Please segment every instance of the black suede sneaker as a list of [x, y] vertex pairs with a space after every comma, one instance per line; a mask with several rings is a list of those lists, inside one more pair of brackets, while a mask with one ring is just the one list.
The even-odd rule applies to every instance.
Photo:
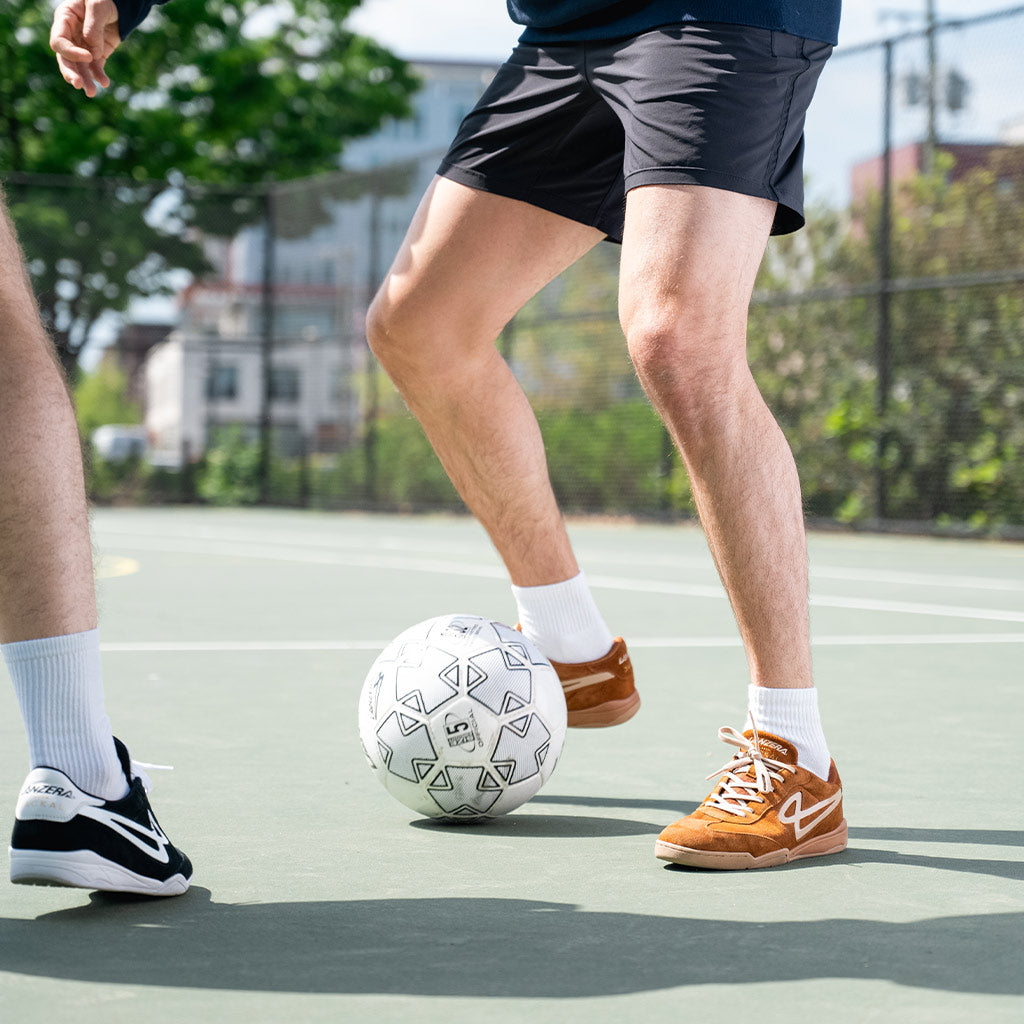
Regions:
[[176, 895], [186, 892], [193, 869], [189, 859], [170, 843], [155, 818], [147, 798], [148, 780], [132, 763], [125, 745], [115, 738], [115, 748], [130, 789], [122, 799], [107, 801], [82, 791], [63, 772], [45, 766], [32, 769], [20, 792], [10, 847], [10, 870], [12, 883], [63, 886], [158, 896]]

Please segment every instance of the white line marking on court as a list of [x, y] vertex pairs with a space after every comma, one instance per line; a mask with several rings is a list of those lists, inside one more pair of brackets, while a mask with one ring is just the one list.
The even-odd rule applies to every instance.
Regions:
[[[222, 540], [210, 542], [170, 538], [162, 540], [148, 538], [134, 540], [131, 546], [149, 550], [325, 565], [385, 569], [403, 572], [423, 572], [486, 579], [506, 579], [503, 567], [461, 564], [448, 560], [328, 552], [287, 545], [251, 545]], [[1000, 622], [1024, 623], [1024, 611], [825, 595], [811, 595], [810, 606]], [[592, 587], [648, 594], [662, 594], [718, 600], [727, 600], [721, 585], [682, 584], [674, 582], [588, 574], [588, 581]]]
[[[1024, 580], [972, 575], [868, 569], [812, 564], [809, 571], [811, 579], [823, 579], [939, 589], [989, 590], [1003, 592], [1024, 593]], [[660, 558], [611, 556], [591, 551], [588, 559], [595, 563], [630, 565], [634, 567], [648, 565], [688, 570], [715, 572], [713, 563], [707, 558], [668, 555]]]
[[[219, 548], [229, 545], [245, 548], [236, 553], [244, 556], [265, 557], [268, 548], [282, 548], [315, 553], [329, 559], [323, 564], [337, 564], [329, 560], [338, 554], [353, 551], [365, 554], [366, 538], [360, 536], [349, 540], [342, 534], [331, 536], [290, 534], [284, 541], [281, 533], [249, 530], [226, 533], [215, 528], [201, 527], [187, 533], [173, 534], [162, 527], [154, 530], [117, 528], [108, 532], [123, 538], [125, 543], [137, 542], [142, 547], [148, 539], [158, 541], [157, 550], [173, 550], [159, 545], [176, 540], [184, 541], [188, 545], [207, 542]], [[982, 590], [1024, 593], [1024, 580], [973, 575], [858, 568], [812, 564], [810, 571], [811, 578], [934, 588]], [[595, 563], [657, 566], [715, 573], [714, 565], [709, 556], [660, 555], [656, 557], [643, 555], [620, 556], [592, 551], [589, 557]], [[495, 557], [490, 547], [448, 541], [431, 544], [432, 552], [456, 558]], [[377, 550], [398, 555], [423, 551], [420, 543], [390, 536], [373, 541]]]
[[380, 651], [388, 641], [311, 641], [162, 641], [140, 642], [101, 642], [101, 651], [108, 653], [157, 653], [276, 652], [344, 651]]
[[873, 570], [862, 570], [825, 566], [810, 569], [810, 577], [858, 582], [892, 584], [902, 586], [920, 586], [937, 588], [1024, 592], [1024, 581], [994, 577], [986, 577]]
[[[812, 646], [910, 646], [993, 644], [1024, 644], [1024, 632], [1018, 633], [918, 634], [904, 634], [825, 635], [812, 637]], [[631, 638], [628, 643], [631, 648], [665, 648], [738, 647], [742, 646], [740, 638]]]
[[[100, 649], [105, 653], [212, 653], [354, 651], [380, 651], [388, 641], [311, 641], [162, 641], [140, 642], [103, 642]], [[812, 646], [906, 646], [1004, 644], [1024, 644], [1024, 632], [988, 634], [835, 635], [820, 636], [812, 639]], [[742, 646], [739, 637], [708, 637], [640, 638], [630, 637], [629, 646], [636, 649], [735, 648]]]
[[[827, 595], [811, 595], [810, 606], [844, 608], [868, 611], [875, 611], [993, 621], [1024, 623], [1024, 613], [1020, 611], [885, 600]], [[624, 578], [593, 576], [588, 575], [587, 579], [591, 586], [645, 593], [659, 593], [725, 599], [725, 594], [721, 588], [672, 583], [663, 581], [648, 581]]]
[[812, 596], [809, 603], [814, 606], [885, 612], [978, 620], [984, 621], [1024, 623], [1024, 612], [1009, 610], [977, 608], [973, 607], [938, 605], [933, 604], [826, 596]]

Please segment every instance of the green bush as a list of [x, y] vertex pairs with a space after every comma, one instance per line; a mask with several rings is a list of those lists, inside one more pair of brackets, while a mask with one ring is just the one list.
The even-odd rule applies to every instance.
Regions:
[[260, 451], [258, 445], [247, 442], [240, 427], [232, 427], [225, 432], [217, 446], [208, 450], [204, 459], [196, 474], [196, 492], [201, 499], [214, 505], [231, 506], [256, 504], [260, 498]]
[[552, 486], [562, 508], [568, 512], [652, 515], [688, 511], [690, 503], [689, 484], [674, 451], [668, 450], [665, 429], [651, 407], [644, 401], [630, 401], [591, 412], [572, 410], [542, 411], [538, 417], [545, 441]]

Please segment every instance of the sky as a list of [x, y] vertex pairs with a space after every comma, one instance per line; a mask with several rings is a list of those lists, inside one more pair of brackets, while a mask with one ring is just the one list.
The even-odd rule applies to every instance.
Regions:
[[[405, 58], [501, 59], [510, 50], [519, 32], [509, 20], [503, 0], [365, 0], [349, 21], [352, 27], [362, 33], [372, 36]], [[840, 44], [850, 45], [875, 40], [899, 30], [923, 24], [926, 7], [925, 0], [844, 0]], [[938, 16], [943, 19], [974, 15], [1012, 6], [1011, 0], [936, 0]], [[883, 17], [883, 13], [893, 11], [910, 16], [907, 21], [894, 17]]]

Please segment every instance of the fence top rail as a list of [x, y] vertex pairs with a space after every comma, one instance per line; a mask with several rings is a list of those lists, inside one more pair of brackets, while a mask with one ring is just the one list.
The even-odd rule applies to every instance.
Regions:
[[1024, 267], [993, 271], [983, 271], [950, 275], [876, 280], [862, 284], [844, 285], [788, 292], [759, 291], [754, 294], [752, 305], [780, 306], [823, 301], [842, 300], [890, 294], [972, 288], [1008, 284], [1024, 283]]

